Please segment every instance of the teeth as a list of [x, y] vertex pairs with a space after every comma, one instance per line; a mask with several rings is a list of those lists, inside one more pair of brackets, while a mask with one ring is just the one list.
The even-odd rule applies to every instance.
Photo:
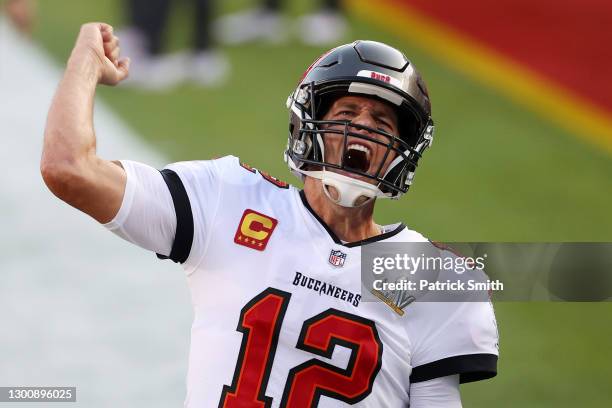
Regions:
[[351, 150], [352, 149], [365, 152], [368, 157], [370, 156], [370, 149], [362, 145], [358, 144], [350, 144], [349, 146], [348, 144], [347, 150]]

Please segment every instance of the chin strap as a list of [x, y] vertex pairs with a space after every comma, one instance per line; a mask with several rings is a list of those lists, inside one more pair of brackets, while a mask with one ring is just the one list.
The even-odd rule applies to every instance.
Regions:
[[[343, 175], [330, 171], [323, 170], [321, 171], [311, 171], [299, 170], [303, 174], [321, 180], [325, 194], [333, 202], [344, 207], [359, 207], [369, 202], [376, 197], [386, 198], [387, 196], [375, 185]], [[337, 193], [337, 199], [329, 191], [330, 187], [333, 187]], [[364, 202], [357, 204], [358, 200], [362, 197], [368, 198]]]

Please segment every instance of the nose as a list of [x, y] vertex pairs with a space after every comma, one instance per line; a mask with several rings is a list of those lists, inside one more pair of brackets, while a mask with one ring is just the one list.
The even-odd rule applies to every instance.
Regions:
[[[351, 120], [351, 124], [363, 126], [375, 129], [376, 127], [376, 121], [372, 115], [368, 110], [361, 110], [358, 115]], [[358, 133], [364, 132], [371, 133], [368, 131], [360, 128]]]

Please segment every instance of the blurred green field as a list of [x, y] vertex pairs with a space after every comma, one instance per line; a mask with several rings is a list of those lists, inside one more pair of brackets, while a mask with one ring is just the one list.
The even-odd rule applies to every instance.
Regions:
[[[482, 87], [442, 65], [416, 43], [407, 43], [365, 20], [350, 15], [352, 26], [351, 40], [363, 38], [385, 41], [405, 51], [425, 76], [431, 92], [437, 132], [433, 147], [425, 156], [411, 192], [400, 202], [380, 202], [376, 219], [383, 223], [401, 220], [432, 239], [446, 241], [612, 241], [612, 187], [612, 157], [507, 100], [495, 92]], [[229, 85], [219, 89], [200, 89], [187, 85], [160, 94], [119, 88], [99, 90], [103, 98], [131, 127], [174, 161], [207, 158], [229, 154], [240, 156], [243, 161], [287, 180], [293, 181], [282, 160], [282, 150], [285, 146], [288, 116], [284, 103], [304, 68], [325, 50], [292, 42], [276, 47], [261, 45], [226, 48], [234, 68]], [[612, 304], [505, 303], [496, 305], [501, 337], [499, 375], [495, 379], [462, 387], [465, 407], [605, 407], [612, 399], [610, 385], [612, 357]], [[119, 1], [89, 2], [73, 0], [40, 1], [41, 21], [35, 36], [60, 63], [66, 60], [81, 22], [99, 20], [121, 27], [123, 20]], [[169, 49], [177, 50], [189, 42], [191, 16], [186, 2], [182, 2], [173, 17]], [[221, 6], [220, 14], [253, 3], [237, 0]], [[297, 14], [311, 7], [309, 2], [292, 2], [290, 13]], [[105, 135], [98, 135], [101, 144]]]

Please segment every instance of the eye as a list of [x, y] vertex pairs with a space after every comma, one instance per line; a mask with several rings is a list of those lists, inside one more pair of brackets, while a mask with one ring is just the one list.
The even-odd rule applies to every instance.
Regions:
[[354, 116], [354, 113], [352, 111], [348, 110], [342, 110], [337, 113], [337, 116], [346, 117], [350, 117]]
[[390, 133], [392, 129], [391, 124], [385, 120], [381, 119], [377, 119], [378, 127], [378, 129], [384, 131], [388, 133]]

